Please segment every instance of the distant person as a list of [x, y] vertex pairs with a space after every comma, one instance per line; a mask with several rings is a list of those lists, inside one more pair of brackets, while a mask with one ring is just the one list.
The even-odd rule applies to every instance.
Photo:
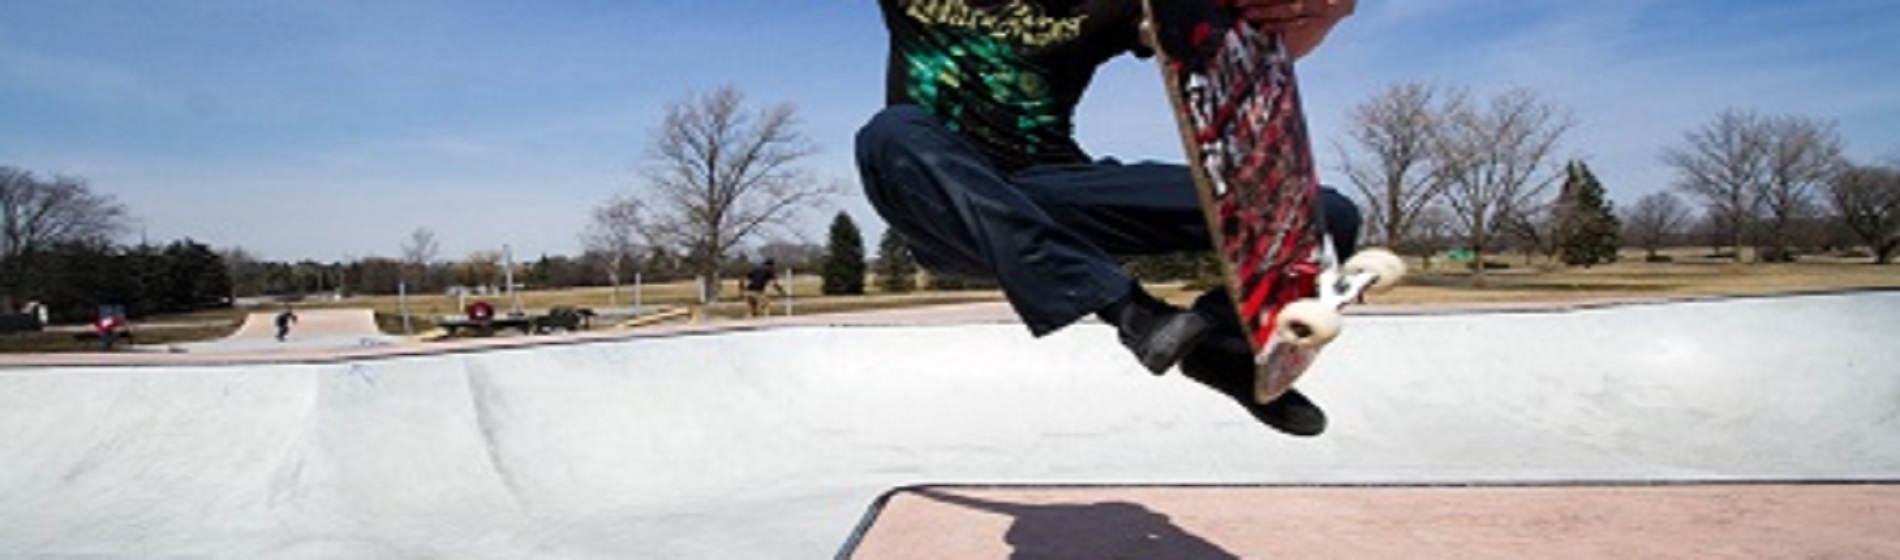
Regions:
[[291, 327], [298, 321], [298, 317], [290, 306], [286, 306], [283, 311], [278, 314], [275, 319], [275, 325], [277, 329], [275, 338], [281, 342], [286, 341]]
[[744, 295], [748, 309], [748, 317], [758, 317], [768, 315], [772, 301], [771, 296], [765, 292], [768, 287], [772, 289], [780, 296], [786, 295], [783, 287], [777, 280], [775, 260], [767, 259], [759, 266], [754, 268], [748, 273], [744, 289]]
[[464, 307], [465, 315], [474, 326], [475, 331], [482, 336], [490, 336], [494, 333], [493, 319], [495, 315], [495, 309], [490, 303], [483, 299], [478, 299]]
[[111, 351], [117, 338], [125, 333], [127, 329], [127, 323], [123, 316], [116, 314], [108, 314], [99, 318], [93, 325], [96, 335], [100, 343], [102, 351]]
[[480, 323], [486, 323], [493, 320], [495, 312], [494, 307], [485, 300], [479, 299], [466, 306], [465, 313], [469, 320]]

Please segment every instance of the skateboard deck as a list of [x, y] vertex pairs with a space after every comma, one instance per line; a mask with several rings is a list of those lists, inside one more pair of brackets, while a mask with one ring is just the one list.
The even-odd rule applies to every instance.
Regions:
[[[1255, 400], [1264, 403], [1280, 396], [1312, 364], [1331, 333], [1316, 341], [1309, 338], [1311, 326], [1281, 316], [1290, 305], [1323, 296], [1333, 315], [1317, 328], [1337, 334], [1337, 309], [1370, 282], [1341, 283], [1331, 242], [1325, 236], [1318, 205], [1320, 193], [1291, 56], [1279, 36], [1259, 32], [1235, 17], [1222, 0], [1144, 0], [1147, 39], [1155, 50], [1226, 281], [1244, 331], [1257, 357]], [[1301, 309], [1302, 319], [1313, 310]]]

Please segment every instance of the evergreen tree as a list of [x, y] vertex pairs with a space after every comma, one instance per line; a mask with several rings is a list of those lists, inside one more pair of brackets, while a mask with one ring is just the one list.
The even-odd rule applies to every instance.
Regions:
[[163, 247], [147, 242], [137, 245], [126, 248], [121, 255], [120, 264], [114, 272], [128, 277], [133, 280], [127, 284], [135, 289], [131, 291], [103, 294], [100, 303], [123, 306], [129, 318], [138, 318], [156, 314], [178, 312], [164, 294], [174, 293], [174, 278], [168, 272]]
[[933, 273], [927, 275], [926, 284], [931, 290], [944, 291], [958, 291], [991, 290], [997, 289], [1001, 286], [995, 279], [952, 275]]
[[28, 294], [48, 307], [54, 322], [86, 322], [95, 319], [100, 304], [125, 305], [138, 299], [144, 290], [140, 276], [132, 273], [133, 261], [128, 255], [104, 242], [94, 241], [70, 241], [58, 243], [30, 254], [40, 274], [44, 275], [44, 288]]
[[208, 246], [187, 238], [167, 245], [162, 253], [162, 271], [163, 283], [169, 291], [147, 295], [160, 301], [159, 307], [168, 311], [185, 312], [206, 309], [228, 307], [232, 293], [232, 283], [222, 257]]
[[879, 287], [885, 292], [898, 293], [912, 292], [915, 288], [918, 266], [902, 233], [893, 228], [887, 228], [880, 239], [877, 271]]
[[1560, 196], [1558, 214], [1558, 239], [1560, 256], [1566, 264], [1574, 266], [1588, 266], [1615, 261], [1620, 244], [1619, 234], [1621, 226], [1611, 203], [1606, 197], [1604, 189], [1585, 164], [1573, 160], [1567, 167], [1567, 178]]
[[867, 270], [862, 237], [859, 229], [846, 213], [839, 211], [830, 228], [828, 252], [823, 269], [822, 293], [830, 295], [864, 294], [864, 278]]

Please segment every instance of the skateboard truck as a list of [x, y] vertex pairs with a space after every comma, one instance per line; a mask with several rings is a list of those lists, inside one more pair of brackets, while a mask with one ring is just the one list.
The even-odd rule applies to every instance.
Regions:
[[1345, 305], [1355, 302], [1368, 292], [1382, 292], [1394, 285], [1405, 272], [1405, 265], [1396, 255], [1382, 248], [1369, 248], [1355, 255], [1343, 265], [1339, 265], [1331, 235], [1323, 235], [1317, 260], [1320, 270], [1314, 280], [1315, 296], [1293, 301], [1269, 319], [1275, 330], [1274, 337], [1255, 359], [1258, 364], [1266, 364], [1273, 353], [1273, 340], [1304, 349], [1318, 349], [1339, 335], [1341, 322], [1339, 312]]
[[1368, 248], [1357, 253], [1343, 265], [1338, 265], [1331, 236], [1322, 236], [1317, 262], [1322, 269], [1314, 278], [1315, 295], [1289, 303], [1270, 319], [1273, 331], [1255, 358], [1257, 367], [1255, 401], [1264, 404], [1278, 398], [1298, 379], [1323, 347], [1340, 334], [1342, 323], [1340, 309], [1358, 300], [1367, 292], [1382, 292], [1394, 286], [1405, 273], [1405, 265], [1399, 257], [1384, 248]]

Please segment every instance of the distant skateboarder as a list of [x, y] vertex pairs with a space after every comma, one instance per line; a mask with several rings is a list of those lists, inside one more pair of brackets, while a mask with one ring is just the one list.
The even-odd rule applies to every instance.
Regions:
[[276, 332], [275, 339], [281, 342], [286, 341], [291, 328], [298, 320], [298, 317], [290, 306], [286, 306], [283, 311], [278, 314], [275, 319]]
[[768, 315], [772, 297], [765, 292], [768, 287], [772, 289], [780, 296], [786, 295], [783, 287], [778, 281], [775, 268], [775, 260], [767, 259], [759, 266], [754, 268], [748, 273], [743, 291], [748, 309], [748, 317], [758, 317]]

